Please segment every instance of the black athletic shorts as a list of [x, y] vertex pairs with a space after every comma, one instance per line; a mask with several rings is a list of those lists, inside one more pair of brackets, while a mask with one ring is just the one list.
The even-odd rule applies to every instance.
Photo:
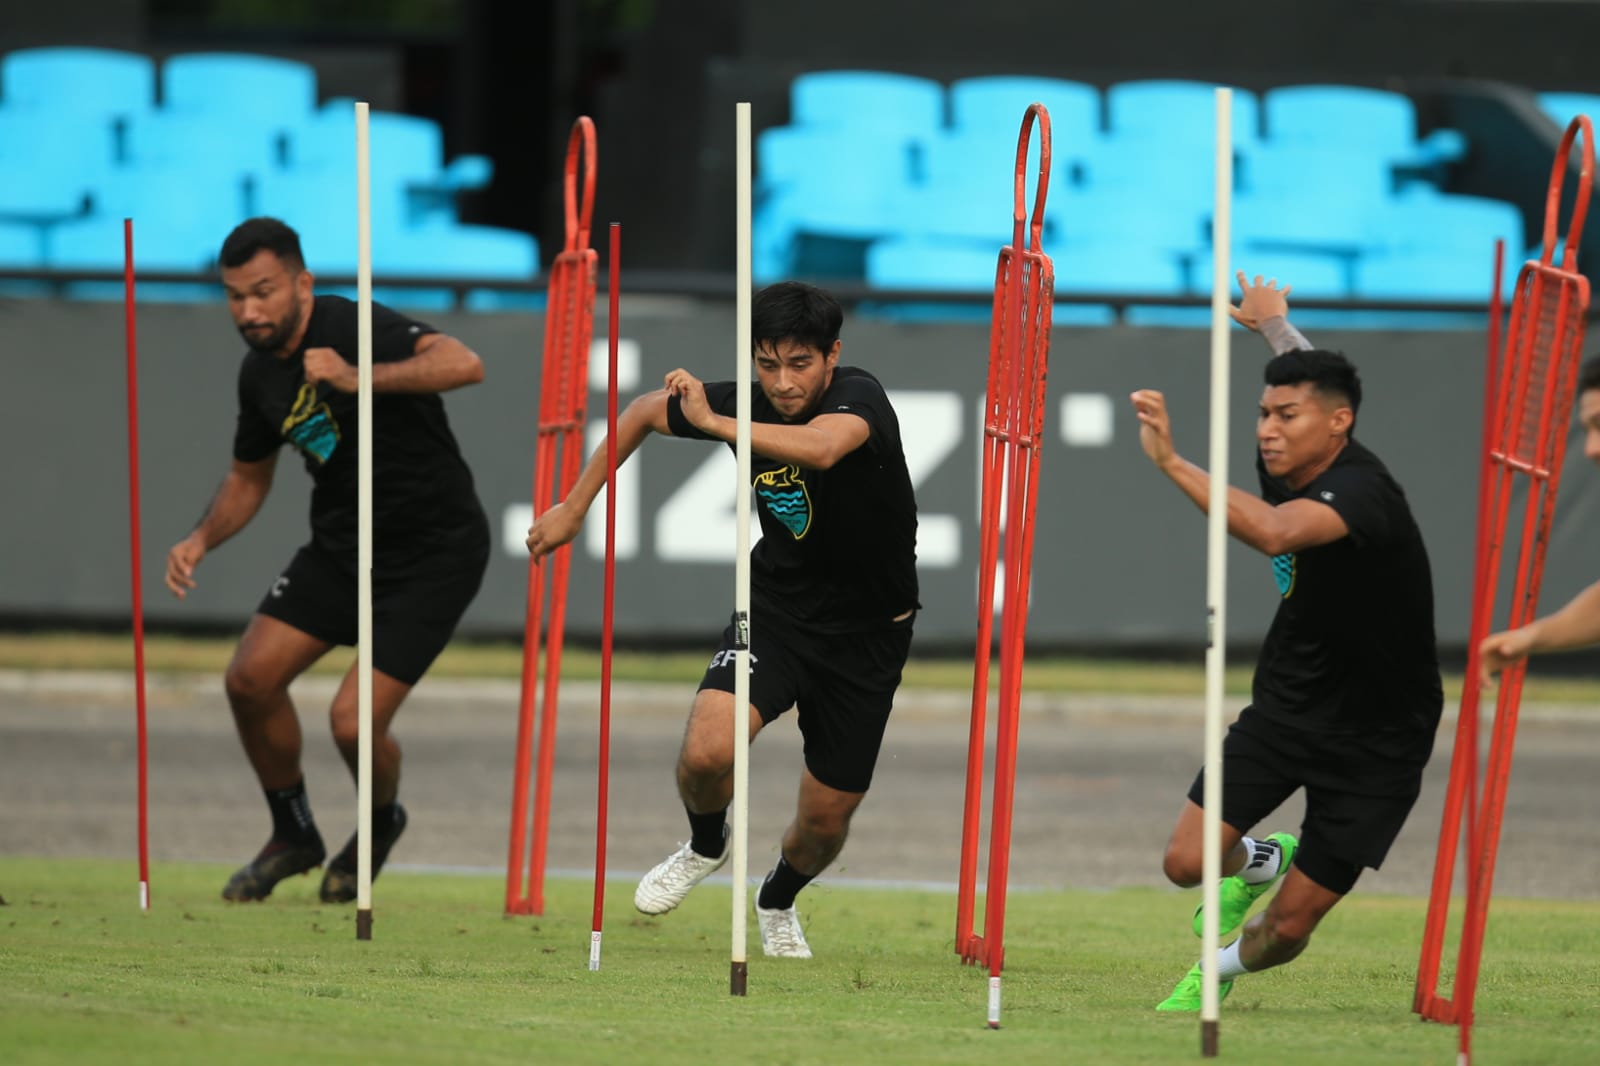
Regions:
[[[878, 631], [826, 635], [803, 629], [774, 612], [752, 616], [750, 702], [768, 724], [792, 707], [797, 708], [806, 768], [823, 784], [844, 792], [864, 793], [869, 789], [894, 697], [909, 652], [915, 614]], [[699, 688], [733, 693], [735, 689], [733, 625], [726, 627], [721, 648], [712, 658]]]
[[[1320, 886], [1342, 894], [1350, 891], [1364, 867], [1378, 868], [1395, 840], [1420, 793], [1423, 771], [1432, 751], [1434, 731], [1392, 731], [1361, 734], [1330, 734], [1296, 730], [1247, 707], [1228, 731], [1223, 744], [1223, 807], [1220, 819], [1245, 834], [1302, 786], [1306, 791], [1305, 815], [1294, 865]], [[1202, 768], [1188, 794], [1196, 805], [1203, 805], [1204, 772]]]
[[[458, 622], [479, 589], [488, 561], [490, 547], [486, 536], [468, 539], [462, 547], [432, 554], [420, 562], [409, 562], [402, 571], [387, 570], [380, 561], [374, 564], [372, 597], [374, 669], [406, 684], [415, 685], [449, 641]], [[301, 547], [284, 571], [273, 582], [256, 610], [319, 639], [337, 645], [356, 645], [358, 628], [357, 585], [355, 574], [338, 565], [327, 553], [311, 544]]]

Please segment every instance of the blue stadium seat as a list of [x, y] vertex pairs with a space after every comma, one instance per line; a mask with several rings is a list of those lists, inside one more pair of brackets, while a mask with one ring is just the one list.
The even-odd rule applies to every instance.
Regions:
[[1418, 141], [1415, 108], [1410, 99], [1402, 94], [1375, 89], [1336, 85], [1298, 85], [1270, 90], [1263, 99], [1268, 141], [1282, 145], [1299, 144], [1362, 150], [1388, 162], [1414, 167], [1428, 167], [1462, 158], [1467, 142], [1457, 131], [1441, 129]]
[[29, 224], [0, 222], [0, 268], [11, 269], [36, 269], [44, 265], [42, 233], [38, 227]]
[[452, 277], [479, 279], [529, 280], [538, 274], [538, 243], [531, 235], [511, 229], [483, 226], [432, 224], [427, 226], [387, 234], [382, 241], [375, 236], [373, 245], [374, 271], [397, 275]]
[[[1205, 239], [1205, 222], [1209, 215], [1209, 202], [1203, 211], [1185, 196], [1163, 196], [1149, 188], [1089, 185], [1081, 189], [1066, 188], [1053, 193], [1046, 210], [1050, 230], [1069, 243], [1105, 244], [1126, 243], [1149, 247], [1164, 255], [1187, 252]], [[1181, 173], [1163, 180], [1182, 181], [1190, 177]]]
[[[900, 191], [888, 209], [897, 220], [896, 230], [904, 235], [981, 238], [996, 244], [1011, 241], [1014, 198], [1016, 131], [990, 131], [979, 133], [955, 131], [933, 137], [921, 145], [923, 180]], [[1037, 184], [1040, 143], [1036, 135], [1030, 139], [1030, 153], [1025, 172], [1026, 209], [1031, 213]], [[1052, 197], [1071, 184], [1070, 165], [1054, 157], [1049, 186]], [[1046, 233], [1056, 232], [1047, 197]]]
[[1235, 187], [1255, 195], [1300, 201], [1307, 210], [1318, 210], [1322, 204], [1334, 201], [1366, 205], [1376, 204], [1395, 195], [1398, 184], [1393, 160], [1379, 153], [1341, 145], [1293, 144], [1284, 145], [1268, 142], [1260, 145], [1241, 160]]
[[126, 126], [123, 144], [122, 165], [128, 167], [202, 167], [212, 172], [232, 171], [239, 175], [269, 171], [280, 167], [283, 155], [282, 135], [244, 125], [228, 115], [183, 113], [161, 109], [132, 118]]
[[[1292, 287], [1294, 298], [1347, 299], [1351, 296], [1351, 280], [1348, 260], [1341, 256], [1283, 251], [1270, 251], [1236, 246], [1230, 256], [1229, 292], [1237, 299], [1238, 289], [1234, 274], [1241, 269], [1250, 277], [1261, 276]], [[1209, 295], [1212, 290], [1213, 255], [1209, 247], [1194, 253], [1189, 272], [1189, 292], [1199, 295]]]
[[19, 110], [0, 108], [0, 218], [47, 223], [83, 214], [90, 190], [113, 165], [114, 151], [111, 124], [100, 117]]
[[[1150, 80], [1115, 83], [1106, 92], [1107, 132], [1114, 137], [1134, 137], [1158, 139], [1175, 148], [1184, 145], [1184, 152], [1197, 145], [1212, 145], [1215, 139], [1215, 84], [1173, 80]], [[1248, 150], [1259, 138], [1259, 107], [1256, 97], [1248, 91], [1236, 89], [1233, 94], [1232, 132], [1235, 149]], [[1195, 161], [1209, 171], [1211, 164], [1207, 158]]]
[[189, 114], [213, 114], [230, 118], [238, 128], [260, 123], [272, 128], [292, 126], [310, 119], [317, 106], [316, 72], [306, 63], [246, 53], [187, 53], [169, 57], [161, 67], [162, 107], [171, 112]]
[[791, 82], [791, 124], [824, 127], [849, 127], [897, 130], [912, 134], [930, 133], [944, 125], [944, 89], [939, 83], [925, 78], [879, 71], [831, 70], [801, 74]]
[[1008, 76], [960, 78], [949, 89], [952, 128], [957, 131], [995, 131], [1008, 137], [1014, 147], [1027, 106], [1034, 102], [1042, 103], [1049, 113], [1052, 129], [1053, 152], [1065, 155], [1078, 151], [1081, 145], [1099, 135], [1101, 128], [1101, 98], [1097, 89], [1087, 84], [1051, 78]]
[[[374, 210], [378, 209], [379, 196], [393, 199], [384, 209], [398, 209], [407, 221], [420, 222], [441, 217], [453, 222], [455, 198], [460, 192], [485, 186], [492, 175], [491, 161], [482, 156], [461, 156], [445, 167], [442, 133], [437, 123], [421, 117], [373, 110], [369, 115], [369, 152]], [[347, 174], [352, 190], [355, 170], [354, 111], [351, 101], [337, 99], [327, 102], [314, 119], [288, 133], [288, 165], [292, 169]]]
[[890, 238], [873, 242], [866, 254], [866, 279], [870, 284], [881, 288], [965, 292], [992, 291], [995, 281], [999, 249], [998, 244], [975, 239]]
[[[1363, 257], [1355, 265], [1355, 293], [1359, 298], [1377, 300], [1396, 300], [1487, 301], [1492, 287], [1492, 259], [1459, 255], [1449, 250], [1417, 249], [1380, 253]], [[1508, 298], [1515, 290], [1515, 271], [1509, 263], [1503, 292]]]
[[475, 312], [502, 313], [542, 313], [547, 308], [547, 294], [541, 290], [537, 292], [517, 290], [489, 289], [473, 289], [468, 291], [463, 302], [464, 309]]
[[1368, 197], [1346, 194], [1348, 190], [1327, 189], [1320, 197], [1300, 196], [1289, 190], [1276, 195], [1250, 193], [1237, 196], [1232, 204], [1230, 220], [1232, 240], [1244, 255], [1253, 251], [1315, 253], [1354, 257], [1369, 242], [1370, 220], [1376, 207]]
[[[783, 127], [762, 132], [756, 143], [760, 166], [754, 211], [753, 270], [762, 281], [801, 272], [817, 276], [859, 273], [860, 243], [897, 233], [904, 195], [911, 186], [911, 156], [904, 140], [859, 130], [830, 130]], [[824, 245], [855, 242], [843, 250], [842, 266], [832, 266], [833, 255]], [[840, 165], [818, 165], [819, 160], [848, 160]], [[806, 254], [807, 247], [819, 255]]]
[[59, 115], [70, 114], [108, 118], [142, 112], [153, 106], [155, 85], [154, 65], [149, 58], [134, 53], [95, 48], [52, 47], [16, 50], [0, 58], [0, 103], [6, 108], [47, 110]]
[[1484, 277], [1492, 261], [1495, 240], [1504, 240], [1510, 258], [1514, 260], [1524, 241], [1521, 211], [1509, 202], [1478, 197], [1424, 193], [1420, 192], [1395, 199], [1374, 213], [1367, 243], [1372, 248], [1387, 251], [1449, 251], [1478, 266]]
[[[897, 238], [876, 242], [868, 249], [866, 274], [870, 283], [881, 288], [920, 289], [938, 292], [993, 293], [999, 267], [999, 244], [982, 240], [946, 240], [919, 238]], [[990, 321], [993, 312], [992, 303], [938, 303], [930, 301], [874, 302], [868, 309], [873, 316], [899, 321], [927, 322]], [[1116, 319], [1111, 307], [1103, 305], [1057, 303], [1053, 308], [1053, 320], [1058, 325], [1109, 325]]]

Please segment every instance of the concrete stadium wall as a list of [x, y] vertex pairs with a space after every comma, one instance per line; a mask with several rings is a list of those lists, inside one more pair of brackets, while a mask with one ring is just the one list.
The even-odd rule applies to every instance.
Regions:
[[[1194, 647], [1204, 642], [1204, 518], [1143, 458], [1126, 398], [1134, 387], [1159, 387], [1169, 394], [1179, 450], [1205, 463], [1208, 341], [1204, 330], [1120, 327], [1055, 330], [1041, 482], [1030, 640], [1041, 646]], [[0, 367], [6, 415], [0, 422], [0, 560], [0, 616], [110, 622], [127, 616], [129, 596], [123, 343], [120, 306], [44, 301], [0, 301], [7, 343]], [[199, 588], [180, 604], [161, 587], [165, 553], [194, 523], [229, 464], [240, 343], [222, 306], [149, 305], [140, 310], [143, 560], [148, 617], [153, 624], [240, 624], [307, 532], [308, 479], [293, 455], [284, 455], [272, 496], [254, 523], [202, 563]], [[1477, 332], [1311, 332], [1314, 341], [1349, 352], [1368, 387], [1358, 435], [1382, 456], [1408, 491], [1432, 553], [1441, 642], [1460, 645], [1467, 635], [1484, 344]], [[852, 314], [846, 320], [843, 361], [871, 368], [894, 393], [920, 498], [921, 642], [961, 647], [974, 630], [979, 424], [987, 348], [985, 325], [901, 325]], [[720, 631], [732, 603], [733, 458], [725, 447], [654, 439], [625, 468], [620, 494], [617, 633], [622, 640], [693, 639]], [[497, 533], [489, 576], [464, 625], [475, 634], [520, 633], [527, 565], [520, 542], [528, 520], [542, 319], [533, 315], [451, 315], [434, 322], [479, 350], [487, 365], [487, 384], [448, 396], [447, 406]], [[623, 304], [624, 403], [680, 364], [710, 379], [734, 373], [730, 306], [638, 297]], [[1550, 549], [1544, 602], [1558, 603], [1596, 576], [1591, 532], [1600, 508], [1600, 480], [1572, 448]], [[1250, 643], [1264, 633], [1277, 599], [1266, 559], [1236, 544], [1230, 557], [1230, 640]], [[1232, 483], [1252, 489], [1253, 418], [1263, 349], [1255, 338], [1236, 330]], [[574, 557], [569, 631], [598, 633], [602, 526], [598, 506]], [[603, 420], [603, 392], [591, 392], [591, 414]]]

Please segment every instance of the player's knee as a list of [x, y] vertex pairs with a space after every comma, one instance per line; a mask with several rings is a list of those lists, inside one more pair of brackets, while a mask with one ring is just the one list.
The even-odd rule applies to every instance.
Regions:
[[248, 661], [235, 661], [228, 666], [224, 676], [224, 686], [230, 704], [236, 712], [244, 712], [256, 709], [276, 696], [282, 687], [271, 673]]
[[1170, 882], [1180, 887], [1192, 887], [1200, 883], [1203, 875], [1200, 857], [1193, 854], [1188, 850], [1169, 843], [1163, 855], [1163, 872]]
[[686, 743], [680, 752], [678, 767], [679, 781], [686, 784], [706, 782], [717, 779], [727, 772], [731, 765], [731, 756], [718, 745], [705, 743]]
[[1266, 935], [1271, 943], [1282, 948], [1303, 948], [1310, 938], [1318, 923], [1318, 916], [1313, 912], [1283, 911], [1270, 907], [1263, 917]]

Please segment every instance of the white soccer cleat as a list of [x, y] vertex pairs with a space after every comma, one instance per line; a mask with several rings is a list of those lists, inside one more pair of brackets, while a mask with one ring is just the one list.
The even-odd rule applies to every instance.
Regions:
[[795, 908], [775, 909], [761, 908], [759, 904], [755, 907], [764, 954], [769, 957], [811, 958], [812, 954], [805, 937]]
[[708, 858], [693, 851], [687, 841], [674, 853], [649, 871], [641, 880], [635, 892], [634, 903], [637, 910], [647, 914], [663, 914], [677, 907], [692, 888], [727, 862], [731, 849], [725, 846], [722, 857]]

